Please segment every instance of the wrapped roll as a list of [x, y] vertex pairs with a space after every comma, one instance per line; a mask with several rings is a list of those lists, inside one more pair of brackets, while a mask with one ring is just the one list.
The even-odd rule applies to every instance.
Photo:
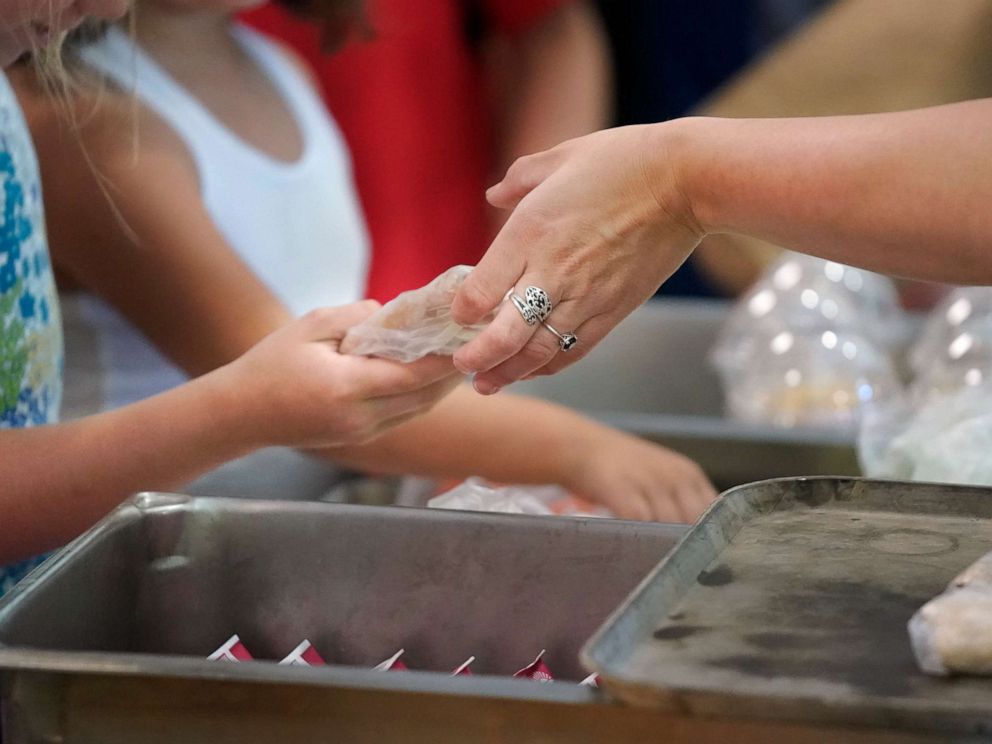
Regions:
[[992, 675], [992, 553], [988, 553], [973, 564], [951, 582], [944, 592], [920, 608], [909, 621], [908, 628], [913, 651], [920, 668], [928, 674], [945, 675], [958, 673]]

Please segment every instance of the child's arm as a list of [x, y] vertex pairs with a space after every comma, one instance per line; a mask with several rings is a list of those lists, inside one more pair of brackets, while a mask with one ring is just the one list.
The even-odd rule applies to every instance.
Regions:
[[[164, 124], [144, 113], [139, 118], [139, 147], [136, 156], [111, 117], [127, 118], [108, 109], [90, 117], [82, 132], [95, 168], [106, 179], [119, 215], [96, 186], [90, 164], [80, 156], [74, 139], [58, 133], [64, 126], [49, 103], [47, 111], [29, 107], [29, 122], [38, 145], [44, 178], [51, 169], [47, 194], [52, 253], [57, 267], [116, 306], [166, 354], [193, 376], [227, 363], [291, 315], [247, 267], [218, 232], [200, 200], [195, 170], [182, 144]], [[519, 398], [498, 402], [461, 394], [418, 426], [360, 448], [325, 453], [337, 463], [380, 471], [417, 473], [439, 477], [481, 476], [509, 482], [555, 482], [608, 505], [624, 516], [664, 519], [693, 519], [715, 493], [695, 465], [679, 455], [594, 423], [560, 407]], [[541, 444], [527, 443], [528, 429]]]
[[323, 446], [368, 440], [384, 428], [427, 409], [457, 383], [449, 359], [434, 357], [409, 365], [339, 355], [335, 346], [350, 326], [372, 313], [375, 303], [360, 303], [343, 308], [316, 311], [272, 334], [234, 362], [175, 389], [118, 410], [64, 424], [0, 431], [0, 472], [4, 472], [4, 486], [0, 494], [0, 564], [56, 547], [79, 533], [131, 492], [172, 488], [229, 459], [267, 445]]
[[487, 397], [477, 395], [464, 384], [426, 415], [397, 427], [368, 444], [331, 450], [329, 456], [355, 467], [400, 474], [413, 473], [461, 478], [477, 474], [504, 483], [556, 483], [612, 510], [618, 517], [680, 522], [694, 520], [717, 494], [697, 464], [684, 456], [593, 421], [559, 405], [509, 394]]

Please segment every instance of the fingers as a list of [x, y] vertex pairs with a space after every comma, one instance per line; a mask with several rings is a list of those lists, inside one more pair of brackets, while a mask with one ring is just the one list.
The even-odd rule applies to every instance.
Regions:
[[383, 359], [363, 357], [348, 357], [354, 364], [355, 376], [354, 383], [357, 390], [357, 398], [380, 398], [416, 392], [439, 381], [451, 379], [454, 385], [462, 378], [453, 366], [450, 357], [430, 355], [419, 360], [409, 363], [401, 363]]
[[345, 306], [329, 308], [320, 308], [309, 312], [298, 321], [301, 332], [307, 341], [319, 341], [323, 340], [339, 342], [351, 327], [363, 321], [382, 306], [374, 300], [366, 300]]
[[[552, 375], [585, 358], [619, 321], [622, 317], [614, 319], [614, 315], [598, 315], [572, 328], [566, 327], [568, 322], [562, 323], [556, 312], [549, 320], [559, 332], [572, 331], [580, 341], [571, 350], [562, 353], [556, 345], [557, 352], [542, 366], [519, 375], [519, 371], [526, 365], [502, 367], [478, 376], [486, 384], [499, 383], [504, 386], [513, 380]], [[574, 314], [571, 304], [563, 303], [562, 309]], [[497, 380], [490, 380], [488, 374], [501, 375]]]
[[553, 167], [551, 151], [519, 158], [511, 165], [503, 179], [486, 191], [486, 198], [492, 206], [502, 209], [512, 209], [529, 193], [547, 178]]
[[459, 288], [452, 303], [452, 318], [461, 325], [470, 325], [480, 322], [501, 303], [507, 290], [516, 284], [523, 274], [526, 263], [520, 246], [524, 243], [512, 215], [497, 235], [487, 252]]
[[375, 398], [366, 401], [366, 410], [372, 423], [369, 432], [371, 438], [379, 433], [406, 420], [425, 413], [455, 388], [460, 383], [460, 379], [445, 378], [412, 392]]
[[[510, 357], [496, 366], [476, 376], [474, 383], [475, 389], [482, 394], [492, 394], [511, 383], [524, 378], [533, 372], [545, 367], [559, 356], [569, 356], [579, 349], [579, 345], [566, 352], [561, 351], [559, 338], [546, 327], [538, 324], [529, 339]], [[559, 333], [573, 332], [570, 318], [574, 313], [577, 304], [573, 302], [566, 302], [555, 308], [548, 320]], [[584, 340], [580, 328], [574, 331], [580, 340], [580, 347]], [[525, 325], [516, 312], [518, 325]]]

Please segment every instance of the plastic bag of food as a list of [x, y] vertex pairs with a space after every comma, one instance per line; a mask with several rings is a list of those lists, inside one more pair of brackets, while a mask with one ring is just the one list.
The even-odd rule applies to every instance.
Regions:
[[253, 657], [241, 641], [238, 635], [234, 634], [223, 644], [218, 649], [208, 656], [208, 660], [239, 662], [252, 660]]
[[813, 427], [846, 428], [855, 426], [868, 410], [900, 398], [902, 388], [888, 355], [864, 336], [852, 330], [811, 329], [792, 329], [782, 324], [777, 332], [750, 334], [750, 351], [732, 364], [717, 365], [723, 383], [728, 413], [736, 419], [753, 423], [768, 423], [784, 427], [806, 426]]
[[538, 494], [549, 488], [557, 489], [557, 487], [527, 487], [513, 486], [493, 488], [480, 478], [474, 477], [468, 479], [451, 490], [428, 501], [428, 507], [434, 508], [524, 514], [547, 515], [554, 513]]
[[910, 368], [919, 375], [932, 366], [935, 360], [947, 356], [956, 339], [976, 326], [987, 325], [992, 316], [992, 287], [962, 287], [954, 290], [929, 314], [921, 334], [909, 353]]
[[472, 477], [427, 502], [427, 507], [473, 511], [478, 511], [578, 517], [612, 517], [611, 511], [573, 495], [558, 485], [514, 485], [496, 486], [479, 477]]
[[992, 553], [988, 553], [955, 578], [942, 594], [931, 600], [917, 611], [908, 623], [911, 645], [918, 664], [924, 672], [936, 675], [959, 673], [992, 675]]
[[870, 477], [980, 485], [992, 485], [992, 396], [992, 382], [972, 387], [968, 386], [948, 395], [935, 396], [917, 410], [908, 405], [867, 418], [859, 436], [859, 454], [863, 471]]
[[895, 286], [887, 278], [837, 263], [789, 253], [771, 266], [765, 276], [734, 305], [711, 353], [711, 360], [721, 376], [729, 415], [751, 423], [769, 423], [783, 427], [804, 426], [846, 428], [855, 425], [867, 409], [896, 398], [902, 392], [888, 349], [906, 334], [906, 320], [898, 304]]
[[456, 292], [473, 267], [461, 265], [450, 268], [424, 287], [400, 294], [364, 321], [350, 329], [341, 345], [341, 352], [347, 354], [384, 357], [404, 362], [411, 362], [431, 354], [449, 356], [481, 332], [493, 318], [490, 316], [471, 326], [460, 326], [452, 320], [450, 308]]

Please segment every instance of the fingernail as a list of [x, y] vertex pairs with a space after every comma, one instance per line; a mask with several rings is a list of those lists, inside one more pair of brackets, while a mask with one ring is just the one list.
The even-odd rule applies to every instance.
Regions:
[[490, 382], [483, 380], [475, 380], [473, 383], [474, 388], [480, 395], [493, 395], [500, 391], [500, 387]]
[[470, 366], [461, 361], [456, 357], [452, 357], [453, 364], [457, 370], [463, 374], [467, 375], [471, 375], [476, 374], [477, 370], [474, 369]]

